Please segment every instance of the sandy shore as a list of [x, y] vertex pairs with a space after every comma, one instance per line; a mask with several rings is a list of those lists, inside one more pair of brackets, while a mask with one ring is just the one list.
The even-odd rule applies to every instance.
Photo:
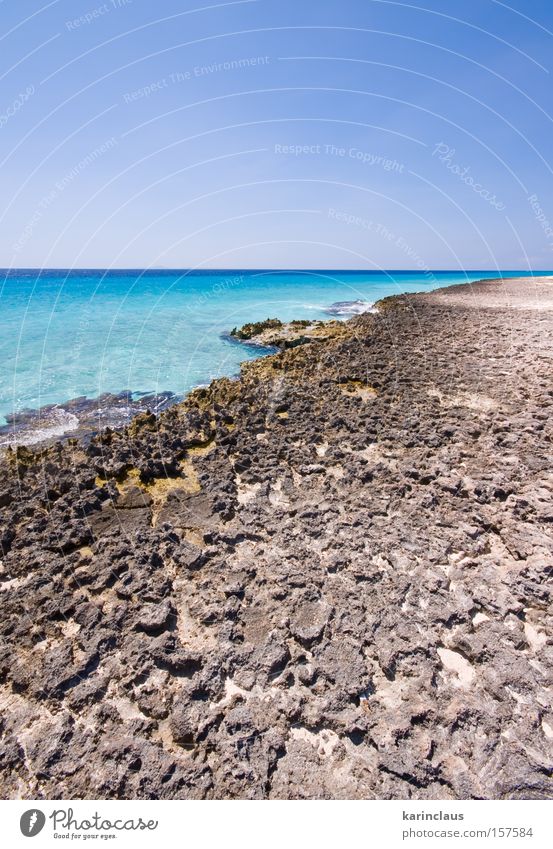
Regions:
[[549, 279], [491, 281], [383, 300], [378, 315], [361, 315], [298, 347], [243, 365], [241, 381], [219, 380], [157, 417], [143, 413], [125, 430], [36, 452], [22, 448], [2, 461], [1, 512], [1, 795], [5, 798], [551, 798], [553, 719], [550, 702], [553, 663], [550, 576], [553, 559], [553, 286]]

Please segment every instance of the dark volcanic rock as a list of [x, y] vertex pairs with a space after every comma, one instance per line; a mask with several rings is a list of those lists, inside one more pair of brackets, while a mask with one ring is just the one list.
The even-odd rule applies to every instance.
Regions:
[[136, 621], [137, 628], [148, 633], [156, 633], [167, 629], [169, 625], [175, 618], [175, 614], [174, 609], [169, 602], [164, 602], [157, 604], [150, 604], [146, 605], [139, 610]]

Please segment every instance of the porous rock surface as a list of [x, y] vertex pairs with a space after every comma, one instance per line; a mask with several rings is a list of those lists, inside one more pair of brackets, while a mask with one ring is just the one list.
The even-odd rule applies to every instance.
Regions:
[[553, 732], [551, 708], [552, 626], [550, 602], [552, 551], [553, 285], [547, 281], [495, 281], [384, 300], [377, 315], [363, 315], [339, 325], [329, 337], [243, 366], [240, 381], [220, 380], [157, 417], [144, 412], [127, 429], [34, 452], [22, 448], [2, 460], [1, 515], [0, 773], [3, 798], [389, 798], [393, 799], [550, 798]]

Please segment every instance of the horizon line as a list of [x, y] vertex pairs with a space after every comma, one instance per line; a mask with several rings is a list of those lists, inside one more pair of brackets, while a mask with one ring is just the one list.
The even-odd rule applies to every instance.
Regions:
[[490, 268], [481, 267], [451, 268], [436, 268], [428, 267], [424, 269], [408, 268], [383, 268], [379, 269], [353, 268], [325, 268], [315, 267], [295, 268], [261, 267], [183, 267], [129, 266], [116, 267], [98, 266], [78, 266], [74, 267], [54, 266], [14, 266], [10, 267], [0, 267], [0, 272], [19, 272], [23, 271], [42, 272], [76, 272], [80, 271], [109, 272], [176, 272], [199, 273], [244, 272], [312, 273], [360, 273], [371, 274], [394, 273], [410, 273], [423, 274], [448, 272], [462, 274], [477, 272], [492, 272], [501, 273], [507, 271], [528, 274], [553, 274], [553, 269]]

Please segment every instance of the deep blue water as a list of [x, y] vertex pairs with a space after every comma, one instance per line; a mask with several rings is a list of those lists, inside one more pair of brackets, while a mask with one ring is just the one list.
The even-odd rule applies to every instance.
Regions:
[[256, 351], [225, 342], [220, 334], [244, 323], [276, 316], [286, 321], [295, 318], [322, 319], [330, 317], [323, 310], [334, 302], [361, 300], [371, 303], [389, 294], [430, 290], [437, 287], [489, 277], [522, 275], [519, 271], [416, 272], [412, 271], [365, 272], [333, 271], [103, 271], [13, 270], [0, 272], [0, 421], [13, 412], [64, 401], [82, 395], [95, 397], [103, 393], [127, 390], [146, 393], [170, 390], [180, 395], [218, 376], [236, 374], [240, 362], [257, 355]]

